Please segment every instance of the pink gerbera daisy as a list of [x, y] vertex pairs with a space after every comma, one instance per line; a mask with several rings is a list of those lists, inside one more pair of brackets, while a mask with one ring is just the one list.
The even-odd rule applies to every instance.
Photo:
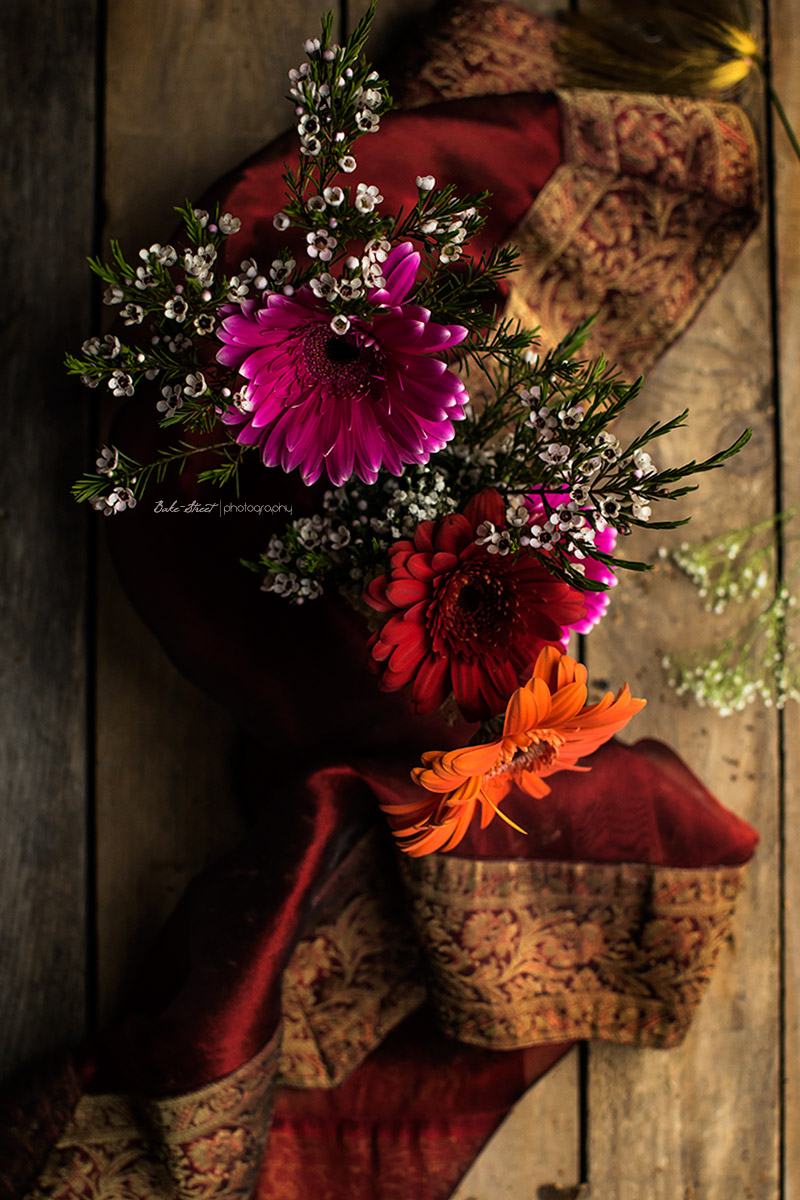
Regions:
[[261, 307], [250, 301], [223, 321], [218, 335], [225, 344], [217, 356], [224, 365], [237, 367], [247, 382], [240, 408], [232, 408], [223, 418], [229, 424], [242, 424], [236, 440], [261, 446], [264, 464], [290, 470], [298, 467], [306, 485], [314, 482], [324, 471], [336, 486], [355, 473], [366, 483], [374, 482], [382, 466], [397, 476], [408, 463], [424, 463], [454, 436], [453, 421], [463, 418], [467, 395], [462, 381], [431, 353], [459, 344], [468, 333], [462, 326], [435, 324], [426, 308], [405, 302], [414, 284], [421, 257], [407, 242], [392, 249], [384, 265], [385, 287], [368, 292], [373, 311], [367, 317], [352, 317], [344, 335], [333, 332], [330, 308], [305, 287], [292, 296], [270, 293]]

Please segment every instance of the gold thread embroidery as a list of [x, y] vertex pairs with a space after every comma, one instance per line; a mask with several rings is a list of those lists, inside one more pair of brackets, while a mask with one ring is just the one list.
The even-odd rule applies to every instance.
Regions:
[[596, 864], [531, 861], [493, 862], [431, 856], [401, 861], [401, 872], [412, 896], [413, 918], [430, 967], [432, 996], [442, 1028], [458, 1040], [500, 1050], [569, 1039], [596, 1038], [651, 1047], [673, 1046], [682, 1040], [707, 984], [721, 945], [728, 932], [743, 871], [737, 868], [686, 870], [634, 864]]
[[676, 98], [618, 95], [606, 92], [559, 92], [565, 158], [510, 238], [523, 252], [506, 314], [538, 327], [544, 348], [552, 346], [590, 312], [601, 312], [587, 343], [588, 352], [617, 362], [627, 377], [634, 378], [648, 368], [687, 325], [730, 264], [757, 220], [760, 204], [757, 149], [749, 120], [737, 106]]
[[[635, 378], [649, 367], [690, 322], [731, 263], [757, 221], [761, 203], [757, 146], [749, 121], [737, 106], [685, 98], [577, 90], [559, 92], [564, 159], [509, 239], [523, 251], [519, 271], [511, 280], [506, 315], [538, 328], [544, 349], [550, 348], [587, 314], [600, 312], [586, 348], [619, 364], [627, 378]], [[562, 77], [553, 51], [556, 23], [508, 4], [489, 0], [467, 0], [450, 9], [425, 40], [395, 91], [402, 106], [411, 108], [434, 101], [524, 91], [557, 91]]]
[[393, 91], [403, 108], [412, 108], [442, 100], [481, 95], [553, 90], [562, 78], [554, 50], [558, 27], [555, 21], [510, 4], [484, 0], [467, 0], [467, 2], [449, 6], [443, 18], [432, 24], [417, 49], [406, 62]]
[[47, 1164], [28, 1200], [174, 1200], [177, 1195], [199, 1200], [249, 1200], [254, 1189], [270, 1123], [272, 1095], [277, 1070], [278, 1036], [253, 1059], [227, 1077], [181, 1097], [157, 1100], [118, 1095], [86, 1095], [79, 1102], [71, 1120], [48, 1158]]
[[388, 832], [381, 827], [366, 835], [330, 879], [315, 910], [313, 927], [299, 942], [284, 977], [283, 1002], [284, 1033], [280, 1064], [280, 1083], [295, 1087], [336, 1087], [385, 1037], [391, 1029], [424, 1002], [426, 991], [418, 947], [404, 907]]

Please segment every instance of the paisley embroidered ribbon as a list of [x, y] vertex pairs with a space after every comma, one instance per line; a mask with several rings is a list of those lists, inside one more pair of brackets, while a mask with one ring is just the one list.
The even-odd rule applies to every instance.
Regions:
[[412, 914], [430, 972], [431, 991], [441, 1027], [456, 1039], [496, 1050], [573, 1039], [596, 1038], [649, 1047], [671, 1047], [681, 1042], [709, 981], [719, 951], [730, 927], [736, 897], [742, 885], [742, 867], [680, 869], [632, 863], [606, 864], [529, 861], [474, 861], [431, 857], [402, 861], [402, 874], [412, 899]]
[[26, 1200], [173, 1200], [177, 1197], [206, 1200], [248, 1200], [252, 1196], [268, 1134], [280, 1041], [278, 1034], [257, 1056], [222, 1080], [175, 1098], [156, 1100], [117, 1095], [84, 1095], [46, 1162], [44, 1170]]
[[539, 329], [545, 350], [593, 311], [601, 314], [586, 349], [618, 363], [630, 380], [644, 372], [683, 331], [725, 272], [758, 220], [761, 204], [758, 150], [748, 118], [735, 105], [647, 95], [560, 89], [560, 68], [553, 52], [557, 23], [504, 2], [469, 0], [449, 7], [396, 81], [395, 97], [409, 109], [438, 100], [533, 91], [555, 91], [559, 97], [564, 158], [508, 239], [523, 251], [519, 271], [513, 279], [506, 314]]

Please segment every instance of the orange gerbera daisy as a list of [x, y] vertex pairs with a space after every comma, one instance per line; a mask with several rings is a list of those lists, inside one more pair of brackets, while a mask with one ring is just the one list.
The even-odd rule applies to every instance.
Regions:
[[451, 850], [460, 842], [480, 805], [482, 829], [497, 815], [525, 833], [498, 808], [514, 783], [533, 797], [542, 797], [550, 791], [543, 778], [562, 770], [590, 770], [576, 764], [578, 759], [590, 754], [626, 725], [647, 701], [633, 698], [626, 684], [615, 697], [610, 691], [597, 704], [587, 705], [587, 668], [551, 645], [540, 652], [531, 679], [511, 695], [497, 740], [448, 751], [430, 751], [422, 755], [423, 765], [412, 770], [412, 779], [431, 795], [412, 801], [382, 806], [402, 850], [416, 857], [438, 850]]

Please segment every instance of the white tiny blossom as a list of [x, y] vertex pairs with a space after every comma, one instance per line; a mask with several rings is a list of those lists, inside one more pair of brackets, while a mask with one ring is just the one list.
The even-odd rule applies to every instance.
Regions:
[[157, 402], [156, 407], [159, 412], [171, 414], [183, 406], [182, 391], [182, 387], [179, 385], [168, 386], [161, 388], [162, 399]]
[[391, 250], [391, 244], [386, 238], [376, 238], [369, 241], [366, 245], [364, 251], [364, 256], [366, 260], [376, 263], [384, 263]]
[[525, 497], [521, 495], [508, 496], [508, 505], [506, 509], [506, 518], [507, 524], [515, 528], [522, 527], [528, 524], [530, 519], [530, 512]]
[[136, 278], [133, 283], [137, 289], [142, 290], [158, 286], [158, 281], [155, 275], [145, 266], [136, 267]]
[[333, 318], [330, 324], [330, 327], [334, 333], [341, 336], [347, 333], [350, 327], [350, 320], [343, 314], [339, 314]]
[[345, 196], [343, 189], [337, 186], [326, 187], [322, 193], [326, 202], [333, 207], [338, 207], [343, 203]]
[[134, 385], [131, 376], [127, 373], [120, 370], [115, 370], [108, 381], [108, 386], [112, 391], [113, 395], [119, 397], [126, 396], [128, 397], [134, 395]]
[[598, 508], [603, 517], [612, 522], [619, 518], [622, 511], [622, 507], [620, 501], [614, 497], [605, 497], [599, 501]]
[[193, 212], [194, 217], [202, 228], [205, 228], [209, 220], [209, 213], [205, 210], [195, 208]]
[[448, 263], [456, 261], [462, 255], [462, 249], [460, 245], [451, 241], [442, 247], [439, 256], [440, 263]]
[[297, 130], [301, 138], [315, 136], [319, 133], [321, 128], [319, 120], [314, 114], [309, 114], [302, 117], [297, 126]]
[[[521, 388], [519, 392], [519, 398], [524, 402], [532, 406], [540, 401], [542, 393], [540, 386], [534, 386], [530, 388]], [[552, 425], [548, 426], [550, 428], [555, 428], [556, 421], [553, 417]], [[545, 409], [544, 412], [550, 413], [550, 409]]]
[[539, 457], [546, 463], [550, 465], [559, 465], [568, 461], [570, 457], [570, 447], [565, 444], [560, 444], [556, 442], [551, 442], [544, 450], [539, 453]]
[[377, 186], [373, 185], [368, 186], [360, 182], [357, 187], [357, 193], [354, 202], [356, 208], [361, 212], [366, 214], [373, 211], [376, 206], [383, 202], [384, 197], [381, 194]]
[[635, 452], [633, 458], [636, 470], [643, 476], [648, 476], [656, 473], [657, 469], [653, 463], [651, 456], [645, 451], [640, 449]]
[[312, 213], [317, 212], [323, 212], [326, 207], [326, 200], [320, 195], [315, 195], [306, 200], [306, 207], [308, 211]]
[[242, 413], [247, 414], [253, 411], [255, 405], [248, 395], [247, 384], [233, 395], [232, 402], [235, 408]]
[[291, 273], [296, 264], [294, 259], [289, 258], [284, 260], [280, 259], [273, 260], [270, 270], [270, 278], [275, 282], [279, 284], [284, 282]]
[[322, 147], [322, 143], [319, 138], [313, 137], [309, 137], [301, 140], [301, 149], [303, 153], [309, 156], [316, 157], [321, 151]]
[[239, 303], [243, 302], [249, 296], [249, 287], [247, 282], [241, 280], [237, 275], [230, 279], [227, 297], [231, 301]]
[[426, 192], [432, 190], [435, 186], [435, 177], [431, 175], [416, 176], [416, 185], [419, 190]]
[[188, 274], [202, 280], [206, 279], [209, 275], [210, 270], [217, 258], [217, 251], [213, 243], [208, 244], [197, 248], [196, 252], [186, 250], [184, 258], [185, 269]]
[[530, 526], [529, 532], [520, 539], [523, 543], [535, 548], [547, 549], [561, 540], [561, 535], [549, 520], [543, 524], [537, 523]]
[[369, 109], [362, 109], [357, 112], [355, 120], [358, 128], [361, 132], [374, 133], [378, 131], [380, 126], [380, 119], [378, 115]]
[[185, 321], [188, 311], [188, 307], [187, 303], [181, 295], [176, 295], [166, 302], [164, 310], [166, 317], [180, 323]]
[[112, 449], [108, 447], [103, 447], [99, 456], [96, 461], [96, 467], [99, 474], [111, 475], [118, 465], [119, 457], [118, 451]]
[[113, 489], [108, 498], [107, 504], [113, 513], [120, 513], [126, 510], [136, 507], [136, 499], [131, 489], [122, 487], [118, 487]]
[[120, 315], [123, 319], [126, 326], [141, 324], [144, 318], [144, 310], [140, 305], [129, 303], [121, 309]]
[[241, 228], [241, 219], [226, 212], [221, 215], [219, 219], [219, 228], [222, 233], [227, 236], [237, 233]]
[[202, 336], [208, 336], [213, 332], [216, 323], [215, 318], [211, 313], [204, 313], [198, 315], [194, 320], [193, 324], [198, 333]]
[[566, 429], [576, 429], [584, 419], [585, 411], [581, 405], [576, 405], [569, 408], [559, 410], [558, 416], [562, 426]]
[[351, 155], [344, 155], [339, 161], [339, 165], [342, 171], [346, 173], [353, 173], [357, 168], [357, 160]]
[[170, 245], [161, 245], [155, 242], [147, 249], [140, 250], [140, 256], [147, 262], [154, 258], [159, 263], [167, 267], [174, 265], [177, 260], [177, 251]]
[[549, 441], [555, 436], [554, 431], [557, 426], [557, 420], [551, 409], [545, 406], [540, 408], [537, 412], [531, 412], [527, 419], [528, 422], [538, 434], [541, 440]]
[[273, 218], [273, 226], [279, 231], [285, 231], [291, 225], [291, 221], [287, 214], [281, 211], [275, 214]]
[[437, 232], [440, 223], [434, 218], [430, 218], [420, 224], [420, 231], [425, 234], [431, 234]]
[[115, 285], [111, 285], [105, 289], [102, 302], [106, 305], [116, 305], [122, 303], [124, 298], [124, 294], [121, 288]]
[[185, 392], [189, 397], [194, 398], [202, 396], [207, 390], [207, 383], [204, 376], [201, 372], [187, 374], [186, 379]]
[[317, 297], [326, 301], [330, 299], [336, 294], [337, 286], [334, 277], [329, 273], [325, 272], [318, 276], [311, 279], [310, 284], [311, 289]]
[[337, 245], [337, 239], [333, 236], [328, 234], [323, 230], [312, 231], [307, 234], [307, 253], [310, 257], [315, 258], [319, 257], [320, 261], [329, 261], [332, 256], [332, 251]]

